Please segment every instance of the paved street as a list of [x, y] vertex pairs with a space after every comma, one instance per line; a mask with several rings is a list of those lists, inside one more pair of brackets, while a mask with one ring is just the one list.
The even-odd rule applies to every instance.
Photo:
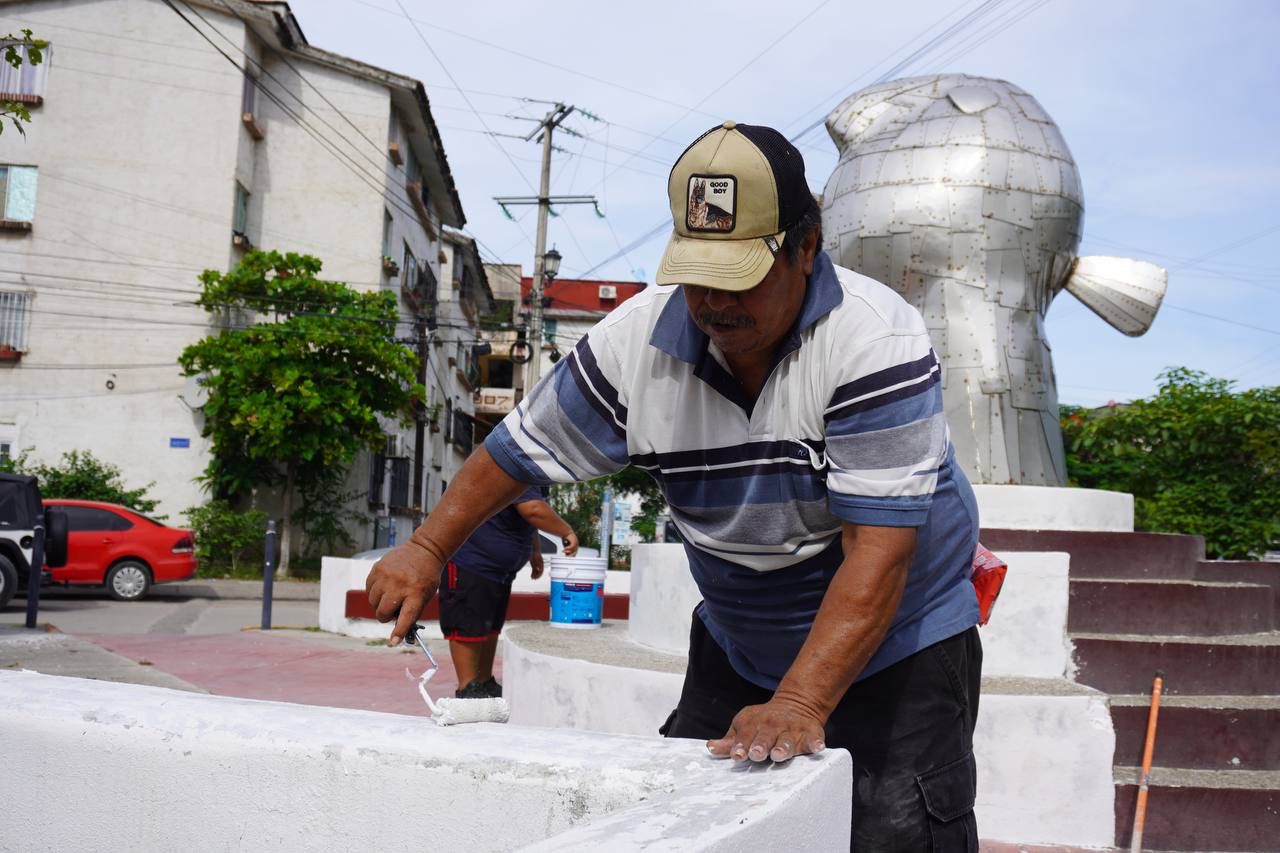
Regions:
[[[218, 594], [230, 592], [243, 596], [244, 587], [218, 588], [246, 582], [215, 581], [206, 584], [156, 588], [155, 594], [139, 602], [117, 602], [103, 590], [44, 590], [40, 596], [39, 623], [53, 625], [63, 632], [74, 634], [214, 634], [232, 632], [261, 625], [261, 600], [247, 597], [223, 597]], [[281, 584], [276, 587], [290, 597], [273, 597], [272, 626], [304, 628], [318, 624], [318, 600], [298, 600], [299, 593], [313, 591], [287, 589], [301, 584]], [[25, 623], [26, 599], [16, 596], [0, 613], [0, 625], [19, 626]], [[318, 597], [318, 584], [307, 584], [314, 592]]]
[[[318, 583], [278, 582], [273, 589], [272, 632], [261, 632], [261, 582], [228, 580], [203, 580], [191, 583], [160, 586], [141, 602], [117, 602], [100, 588], [42, 590], [37, 630], [24, 629], [26, 600], [19, 596], [0, 612], [0, 668], [25, 668], [47, 673], [204, 691], [221, 695], [411, 714], [426, 714], [426, 708], [404, 670], [420, 675], [427, 667], [421, 652], [387, 648], [379, 642], [318, 632]], [[445, 640], [433, 640], [430, 645], [441, 666], [430, 685], [433, 696], [451, 696], [457, 685]]]

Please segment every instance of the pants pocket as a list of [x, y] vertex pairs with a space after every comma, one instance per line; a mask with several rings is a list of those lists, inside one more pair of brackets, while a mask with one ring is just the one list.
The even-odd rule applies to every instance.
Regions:
[[926, 807], [932, 851], [938, 853], [978, 853], [978, 841], [975, 816], [973, 812], [976, 798], [976, 766], [971, 752], [961, 759], [915, 777]]

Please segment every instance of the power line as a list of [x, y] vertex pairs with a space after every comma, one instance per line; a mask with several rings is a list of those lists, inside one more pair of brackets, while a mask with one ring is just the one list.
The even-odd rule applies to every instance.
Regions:
[[[777, 45], [831, 2], [831, 0], [822, 0], [806, 14], [778, 36], [725, 79], [692, 107], [688, 108], [679, 118], [661, 131], [658, 136], [664, 135], [672, 130], [714, 96], [725, 88]], [[651, 142], [642, 146], [639, 151], [624, 160], [623, 164], [628, 163], [647, 148]], [[611, 177], [618, 172], [618, 167], [605, 178]]]
[[[352, 1], [388, 14], [406, 18], [412, 23], [422, 25], [471, 42], [576, 76], [670, 106], [692, 111], [696, 109], [674, 101], [613, 81], [590, 74], [529, 54], [501, 45], [481, 39], [466, 33], [444, 27], [434, 22], [424, 21], [410, 17], [401, 5], [401, 15], [397, 15], [396, 11], [362, 0]], [[467, 91], [458, 87], [459, 92]], [[704, 114], [714, 117], [709, 112]], [[530, 101], [537, 99], [521, 99]]]
[[1216, 315], [1172, 304], [1165, 300], [1164, 307], [1239, 327], [1274, 335], [1280, 335], [1280, 330], [1267, 328], [1237, 321]]

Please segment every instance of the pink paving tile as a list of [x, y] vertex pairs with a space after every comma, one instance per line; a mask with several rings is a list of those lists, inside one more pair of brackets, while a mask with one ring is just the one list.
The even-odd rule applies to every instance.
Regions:
[[[423, 654], [389, 649], [354, 651], [329, 648], [304, 640], [254, 632], [211, 635], [87, 635], [82, 638], [127, 658], [148, 664], [217, 695], [425, 716], [429, 712], [417, 692], [416, 684], [404, 676], [406, 666], [417, 676], [427, 667]], [[435, 655], [441, 667], [430, 683], [432, 696], [451, 696], [456, 688], [456, 675], [447, 653]], [[494, 665], [500, 679], [500, 666]]]

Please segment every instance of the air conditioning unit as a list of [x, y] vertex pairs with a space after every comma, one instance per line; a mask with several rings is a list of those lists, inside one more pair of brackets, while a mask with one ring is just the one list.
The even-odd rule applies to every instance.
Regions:
[[598, 289], [598, 293], [599, 299], [603, 301], [610, 300], [616, 300], [617, 296], [616, 287], [611, 285], [601, 285]]

